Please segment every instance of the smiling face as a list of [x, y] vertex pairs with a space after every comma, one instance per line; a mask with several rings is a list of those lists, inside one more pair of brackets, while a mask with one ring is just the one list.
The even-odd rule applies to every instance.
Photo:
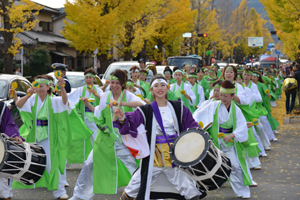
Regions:
[[95, 78], [90, 76], [85, 76], [85, 79], [84, 77], [86, 85], [93, 85], [93, 84], [95, 80]]
[[150, 90], [153, 94], [155, 97], [156, 98], [165, 98], [165, 96], [166, 96], [169, 89], [167, 85], [164, 83], [156, 83]]
[[257, 83], [258, 79], [258, 77], [253, 75], [252, 76], [252, 81], [255, 83]]
[[42, 96], [47, 95], [47, 92], [50, 88], [51, 87], [45, 84], [40, 83], [40, 85], [39, 83], [40, 87], [35, 89], [38, 96]]
[[220, 88], [216, 87], [215, 89], [214, 87], [213, 93], [214, 97], [216, 100], [220, 100]]
[[111, 80], [110, 82], [110, 86], [111, 90], [114, 94], [119, 93], [120, 93], [122, 89], [122, 85], [121, 85], [119, 80]]
[[234, 80], [235, 74], [233, 69], [231, 68], [227, 68], [225, 72], [225, 80], [227, 80], [231, 82], [235, 81]]

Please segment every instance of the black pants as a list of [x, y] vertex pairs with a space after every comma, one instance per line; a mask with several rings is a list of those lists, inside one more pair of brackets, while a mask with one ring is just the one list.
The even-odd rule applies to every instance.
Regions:
[[[289, 92], [285, 91], [286, 97], [286, 112], [291, 112], [293, 110], [295, 103], [295, 101], [297, 92], [296, 90], [294, 91]], [[290, 102], [290, 96], [292, 97], [291, 101], [291, 105]]]

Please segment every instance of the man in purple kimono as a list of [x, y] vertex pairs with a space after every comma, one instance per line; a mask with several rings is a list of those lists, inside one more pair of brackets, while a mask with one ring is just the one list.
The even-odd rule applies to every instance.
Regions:
[[[20, 136], [17, 125], [13, 122], [13, 118], [11, 112], [4, 102], [0, 102], [0, 133], [3, 133], [12, 138], [16, 141], [20, 143], [23, 143], [24, 139]], [[11, 185], [13, 181], [6, 178], [0, 177], [0, 200], [7, 199], [11, 199], [12, 195], [12, 189]], [[0, 163], [4, 161], [0, 160]]]

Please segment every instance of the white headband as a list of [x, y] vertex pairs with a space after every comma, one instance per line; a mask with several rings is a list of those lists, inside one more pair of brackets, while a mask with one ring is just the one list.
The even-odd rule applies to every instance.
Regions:
[[134, 69], [129, 72], [139, 72], [139, 70], [138, 69]]
[[153, 86], [157, 83], [163, 83], [167, 85], [169, 84], [163, 79], [157, 79], [153, 81], [151, 85], [151, 88], [153, 88]]

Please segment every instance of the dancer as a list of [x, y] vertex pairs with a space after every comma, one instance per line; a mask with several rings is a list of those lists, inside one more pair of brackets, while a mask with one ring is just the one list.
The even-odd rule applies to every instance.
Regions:
[[208, 82], [204, 77], [204, 70], [202, 69], [198, 69], [197, 72], [198, 80], [198, 84], [202, 86], [202, 87], [204, 91], [206, 101], [207, 100], [209, 99], [210, 87], [209, 83]]
[[[50, 97], [51, 89], [49, 85], [49, 81], [46, 76], [37, 76], [36, 80], [39, 84], [39, 87], [35, 89], [29, 88], [27, 91], [27, 95], [19, 99], [16, 104], [20, 111], [24, 124], [28, 129], [28, 135], [26, 135], [26, 141], [30, 143], [36, 143], [44, 147], [47, 157], [47, 166], [42, 178], [34, 185], [31, 187], [47, 187], [48, 190], [53, 190], [53, 194], [55, 198], [68, 199], [64, 185], [66, 182], [64, 174], [68, 146], [70, 141], [69, 135], [70, 131], [70, 124], [68, 120], [68, 111], [69, 106], [67, 94], [63, 85], [65, 82], [62, 78], [58, 80], [59, 87], [61, 88], [61, 97]], [[17, 183], [12, 186], [15, 188], [25, 188], [27, 187]], [[34, 95], [34, 89], [36, 92]]]
[[167, 80], [168, 84], [172, 84], [176, 83], [176, 81], [172, 76], [173, 72], [170, 67], [166, 66], [168, 67], [165, 67], [164, 72], [163, 71], [165, 79]]
[[197, 83], [198, 75], [197, 77], [196, 73], [193, 72], [189, 74], [188, 78], [189, 82], [192, 86], [192, 90], [194, 93], [196, 97], [195, 106], [196, 109], [201, 106], [201, 104], [205, 101], [205, 97], [202, 86], [198, 85]]
[[[177, 137], [179, 133], [189, 128], [194, 128], [198, 127], [189, 110], [179, 101], [167, 101], [166, 96], [168, 89], [168, 84], [165, 78], [161, 77], [154, 77], [151, 82], [151, 90], [156, 100], [149, 105], [142, 106], [132, 113], [125, 113], [117, 108], [115, 111], [116, 116], [118, 117], [117, 124], [122, 135], [131, 135], [134, 139], [139, 134], [137, 128], [143, 123], [146, 127], [147, 141], [149, 144], [150, 152], [150, 156], [146, 156], [142, 161], [142, 166], [134, 174], [129, 184], [125, 189], [121, 199], [126, 199], [149, 200], [151, 191], [150, 188], [160, 175], [164, 174], [170, 187], [175, 187], [179, 194], [186, 199], [199, 200], [201, 193], [196, 187], [196, 183], [187, 173], [176, 167], [172, 169], [168, 143], [172, 142]], [[157, 138], [163, 138], [164, 142], [157, 142]], [[161, 149], [159, 154], [155, 153], [155, 148]], [[162, 159], [162, 163], [158, 161]], [[152, 198], [159, 198], [158, 196]]]
[[182, 101], [183, 101], [183, 103], [192, 113], [196, 110], [194, 106], [195, 105], [196, 97], [192, 90], [191, 85], [183, 82], [184, 74], [185, 73], [178, 69], [174, 72], [174, 77], [176, 81], [176, 83], [171, 85], [171, 86], [170, 90], [174, 92], [176, 97]]
[[143, 98], [145, 98], [147, 94], [146, 91], [147, 91], [147, 87], [146, 89], [142, 87], [142, 85], [139, 79], [138, 79], [140, 72], [139, 73], [139, 68], [136, 66], [134, 66], [130, 68], [130, 72], [131, 80], [134, 84], [134, 88], [135, 86], [139, 91], [138, 90], [137, 94], [141, 94]]
[[[97, 126], [99, 127], [93, 148], [81, 171], [76, 183], [73, 196], [71, 200], [83, 199], [88, 200], [93, 199], [94, 193], [109, 194], [116, 194], [118, 187], [126, 186], [130, 180], [131, 176], [138, 166], [134, 158], [124, 144], [123, 144], [121, 136], [118, 129], [113, 126], [113, 114], [115, 106], [119, 106], [119, 101], [122, 110], [125, 112], [132, 112], [133, 108], [146, 104], [141, 99], [130, 92], [125, 90], [127, 78], [127, 73], [123, 70], [118, 69], [111, 73], [110, 80], [110, 85], [111, 91], [102, 94], [99, 105], [95, 107], [91, 105], [86, 97], [82, 97], [81, 99], [85, 104], [94, 114]], [[120, 98], [123, 96], [123, 100]]]
[[[221, 101], [215, 101], [207, 105], [204, 109], [198, 110], [193, 114], [194, 119], [198, 122], [203, 121], [207, 119], [213, 123], [211, 127], [208, 130], [215, 145], [222, 151], [230, 158], [232, 170], [230, 176], [230, 183], [234, 192], [236, 197], [241, 197], [244, 199], [250, 198], [250, 192], [249, 185], [252, 184], [250, 176], [248, 171], [248, 167], [244, 157], [243, 156], [248, 146], [247, 122], [241, 111], [234, 101], [235, 91], [236, 90], [235, 85], [231, 82], [227, 80], [222, 83], [220, 90], [220, 95]], [[219, 136], [219, 132], [223, 132], [225, 136], [223, 138]]]
[[74, 141], [70, 148], [69, 154], [73, 152], [73, 155], [69, 155], [68, 163], [83, 163], [87, 158], [93, 147], [94, 141], [96, 137], [98, 129], [95, 123], [94, 116], [92, 112], [88, 109], [80, 99], [82, 97], [88, 98], [93, 106], [98, 106], [100, 101], [100, 97], [104, 92], [98, 87], [94, 85], [96, 73], [95, 73], [94, 69], [90, 68], [85, 70], [84, 74], [84, 78], [86, 85], [78, 88], [70, 93], [68, 94], [68, 98], [76, 107], [78, 113], [82, 120], [85, 124], [93, 133], [88, 140], [84, 140]]
[[265, 130], [267, 134], [270, 141], [278, 141], [278, 139], [276, 138], [274, 133], [279, 125], [279, 124], [275, 118], [271, 115], [270, 100], [271, 96], [269, 92], [269, 90], [266, 85], [265, 85], [261, 75], [259, 72], [254, 72], [252, 77], [252, 81], [256, 84], [260, 93], [262, 97], [262, 105], [267, 111], [267, 115], [265, 116], [261, 116], [260, 119], [261, 123], [262, 123]]

